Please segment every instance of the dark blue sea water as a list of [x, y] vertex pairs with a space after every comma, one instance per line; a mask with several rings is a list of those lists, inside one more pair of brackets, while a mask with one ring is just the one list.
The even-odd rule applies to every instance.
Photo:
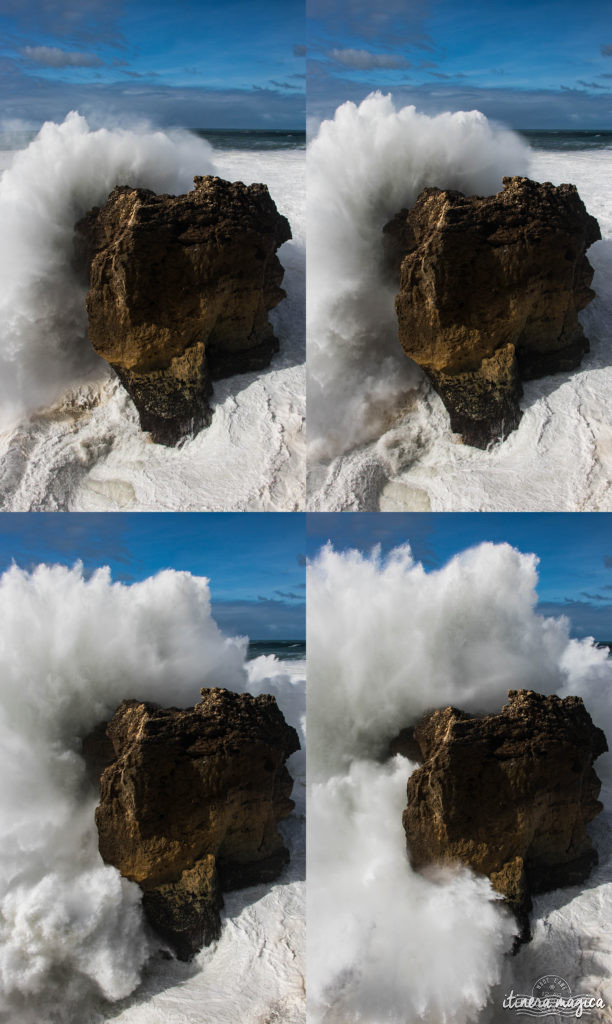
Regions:
[[603, 150], [612, 148], [612, 131], [570, 130], [554, 130], [518, 129], [518, 134], [522, 135], [533, 149], [539, 150], [558, 151]]
[[235, 149], [260, 151], [286, 149], [304, 149], [306, 145], [306, 131], [294, 130], [228, 130], [202, 130], [195, 133], [209, 142], [216, 149]]
[[285, 660], [303, 660], [306, 656], [306, 645], [304, 641], [287, 640], [278, 642], [270, 641], [262, 641], [250, 642], [248, 647], [247, 660], [251, 660], [262, 655], [275, 655], [278, 659]]

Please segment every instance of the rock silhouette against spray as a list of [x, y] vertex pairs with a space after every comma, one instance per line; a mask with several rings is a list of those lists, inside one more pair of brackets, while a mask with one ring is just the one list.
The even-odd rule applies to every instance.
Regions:
[[158, 443], [173, 444], [211, 422], [209, 402], [213, 380], [266, 367], [279, 347], [267, 315], [286, 295], [281, 286], [284, 271], [275, 252], [292, 235], [287, 219], [279, 214], [265, 184], [230, 183], [214, 176], [194, 177], [195, 189], [185, 195], [171, 196], [125, 186], [114, 188], [103, 207], [94, 209], [76, 225], [77, 260], [89, 273], [90, 289], [86, 298], [90, 340], [96, 352], [112, 366], [137, 407], [141, 424]]
[[521, 381], [575, 368], [590, 347], [576, 315], [595, 297], [590, 285], [594, 273], [585, 255], [586, 249], [602, 237], [596, 219], [588, 214], [574, 185], [539, 184], [522, 177], [503, 178], [504, 190], [486, 198], [426, 187], [410, 210], [402, 210], [384, 228], [390, 259], [400, 273], [400, 289], [396, 302], [400, 341], [407, 355], [424, 369], [450, 414], [451, 428], [468, 443], [481, 448], [515, 430], [520, 420]]

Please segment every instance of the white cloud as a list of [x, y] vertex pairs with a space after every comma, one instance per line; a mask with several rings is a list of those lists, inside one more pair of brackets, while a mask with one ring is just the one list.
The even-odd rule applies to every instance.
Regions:
[[102, 60], [94, 54], [65, 51], [57, 47], [41, 46], [26, 46], [21, 51], [24, 56], [42, 66], [59, 68], [66, 67], [93, 67], [103, 65]]

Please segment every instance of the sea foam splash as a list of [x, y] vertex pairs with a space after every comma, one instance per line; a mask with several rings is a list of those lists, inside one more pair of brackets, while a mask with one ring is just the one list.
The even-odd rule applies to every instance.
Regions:
[[88, 375], [99, 362], [88, 341], [84, 297], [86, 289], [74, 268], [73, 240], [75, 223], [94, 206], [103, 204], [116, 184], [150, 188], [159, 192], [179, 192], [191, 189], [194, 175], [213, 171], [210, 144], [188, 133], [103, 128], [92, 132], [85, 118], [72, 111], [62, 124], [47, 122], [26, 149], [18, 152], [0, 179], [0, 220], [3, 226], [0, 250], [0, 423], [5, 427], [21, 414], [53, 402], [66, 387]]
[[454, 188], [470, 194], [495, 192], [501, 188], [503, 175], [525, 174], [528, 164], [528, 149], [516, 134], [492, 126], [479, 111], [447, 113], [432, 117], [418, 113], [412, 105], [397, 111], [391, 96], [373, 93], [358, 106], [349, 101], [336, 110], [333, 120], [324, 121], [308, 152], [308, 241], [307, 264], [308, 314], [308, 428], [313, 462], [329, 459], [379, 435], [421, 380], [420, 372], [409, 363], [399, 345], [394, 309], [395, 286], [383, 269], [382, 228], [401, 208], [412, 205], [424, 186]]
[[[451, 703], [470, 712], [493, 712], [504, 704], [508, 688], [532, 688], [540, 692], [581, 695], [595, 723], [612, 736], [612, 661], [589, 640], [570, 640], [568, 619], [545, 618], [537, 614], [537, 559], [508, 546], [487, 543], [456, 556], [439, 571], [426, 573], [405, 545], [383, 559], [377, 549], [368, 557], [356, 551], [338, 553], [328, 544], [308, 569], [308, 743], [309, 802], [308, 969], [312, 1024], [406, 1024], [457, 1024], [498, 1019], [489, 1000], [520, 970], [523, 984], [543, 962], [541, 937], [547, 926], [535, 921], [536, 941], [515, 961], [504, 957], [511, 947], [515, 923], [500, 906], [487, 880], [462, 870], [441, 872], [433, 878], [415, 874], [407, 861], [401, 818], [406, 799], [406, 781], [414, 765], [399, 756], [381, 764], [390, 739], [426, 711]], [[573, 912], [570, 928], [555, 923], [555, 948], [548, 947], [548, 970], [572, 971], [571, 985], [591, 970], [601, 981], [612, 962], [612, 944], [602, 941], [612, 904], [610, 876], [603, 874], [594, 901], [585, 897], [586, 913]], [[596, 762], [599, 776], [610, 781], [610, 754]], [[602, 825], [600, 856], [607, 863], [610, 837]], [[593, 954], [578, 955], [596, 934], [601, 936]]]
[[123, 999], [138, 985], [143, 964], [152, 951], [142, 917], [139, 888], [101, 861], [93, 812], [98, 797], [87, 778], [80, 743], [93, 726], [109, 717], [124, 697], [177, 706], [194, 705], [203, 686], [221, 686], [237, 691], [292, 690], [273, 659], [253, 670], [252, 687], [245, 657], [248, 640], [223, 637], [211, 615], [208, 580], [169, 570], [131, 586], [112, 582], [109, 569], [98, 570], [88, 580], [79, 564], [73, 569], [41, 565], [30, 573], [14, 567], [0, 577], [0, 895], [0, 1018], [23, 1024], [84, 1024], [99, 1001]]
[[[612, 293], [609, 284], [612, 265], [612, 151], [531, 151], [519, 137], [492, 125], [477, 111], [428, 117], [409, 107], [396, 111], [391, 98], [375, 94], [356, 107], [349, 103], [339, 108], [333, 120], [324, 122], [309, 154], [309, 468], [308, 507], [313, 511], [353, 510], [402, 511], [612, 510], [612, 435], [608, 412], [611, 381]], [[486, 451], [458, 444], [442, 402], [421, 370], [405, 358], [398, 341], [393, 302], [395, 288], [382, 271], [382, 226], [400, 207], [412, 203], [423, 186], [434, 185], [490, 195], [500, 189], [503, 175], [525, 174], [537, 181], [574, 182], [589, 212], [598, 218], [604, 238], [589, 249], [597, 297], [580, 317], [592, 348], [579, 369], [525, 383], [520, 427], [503, 442]]]
[[[15, 154], [1, 151], [0, 210], [3, 228], [0, 255], [0, 507], [10, 511], [43, 510], [115, 511], [120, 510], [296, 510], [304, 506], [304, 314], [305, 300], [304, 159], [301, 151], [213, 151], [206, 141], [181, 130], [153, 131], [144, 127], [90, 130], [84, 118], [72, 113], [63, 124], [47, 123], [27, 148]], [[215, 173], [230, 180], [267, 183], [280, 212], [289, 217], [294, 237], [278, 253], [285, 270], [286, 299], [270, 315], [281, 348], [267, 371], [242, 374], [216, 383], [211, 403], [214, 413], [211, 425], [177, 450], [155, 444], [141, 431], [135, 407], [106, 363], [96, 357], [87, 338], [87, 319], [84, 307], [85, 286], [72, 267], [73, 223], [95, 204], [103, 203], [112, 186], [128, 183], [176, 193], [190, 190], [194, 174]]]

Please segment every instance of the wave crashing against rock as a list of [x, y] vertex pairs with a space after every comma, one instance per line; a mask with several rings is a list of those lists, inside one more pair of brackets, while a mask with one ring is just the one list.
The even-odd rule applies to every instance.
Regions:
[[408, 778], [408, 804], [402, 818], [412, 867], [459, 862], [488, 877], [517, 918], [521, 931], [519, 942], [530, 939], [529, 915], [531, 895], [582, 882], [597, 862], [597, 854], [585, 826], [603, 810], [598, 798], [601, 783], [592, 766], [596, 758], [608, 749], [604, 733], [594, 725], [580, 697], [544, 696], [529, 690], [510, 691], [500, 714], [474, 717], [451, 706], [425, 715], [415, 727], [401, 732], [389, 750], [424, 763]]
[[150, 190], [119, 186], [112, 191], [103, 207], [91, 210], [75, 227], [77, 262], [88, 269], [90, 288], [86, 299], [90, 340], [97, 354], [110, 364], [135, 403], [142, 427], [159, 443], [173, 444], [211, 422], [208, 400], [214, 379], [265, 368], [279, 347], [267, 315], [286, 294], [281, 287], [284, 271], [275, 252], [292, 235], [287, 219], [279, 214], [265, 184], [230, 183], [214, 176], [196, 177], [193, 191], [180, 196], [158, 195]]
[[110, 722], [101, 724], [83, 743], [84, 755], [93, 773], [100, 778], [100, 803], [96, 811], [100, 852], [105, 862], [117, 867], [123, 876], [138, 883], [143, 891], [143, 907], [148, 920], [182, 960], [190, 959], [201, 947], [219, 937], [222, 892], [276, 879], [290, 857], [276, 826], [295, 806], [290, 798], [293, 782], [284, 761], [300, 747], [296, 731], [286, 723], [273, 696], [203, 688], [201, 700], [193, 709], [179, 710], [133, 700], [122, 701]]
[[540, 184], [523, 177], [505, 177], [503, 190], [490, 197], [467, 196], [457, 191], [426, 187], [410, 210], [402, 210], [383, 228], [391, 262], [400, 270], [400, 289], [396, 302], [400, 341], [406, 354], [424, 369], [450, 414], [451, 427], [467, 443], [485, 449], [491, 441], [505, 438], [520, 422], [521, 381], [576, 368], [589, 347], [576, 315], [596, 296], [590, 286], [594, 274], [585, 254], [587, 248], [602, 237], [596, 219], [588, 214], [574, 184]]

